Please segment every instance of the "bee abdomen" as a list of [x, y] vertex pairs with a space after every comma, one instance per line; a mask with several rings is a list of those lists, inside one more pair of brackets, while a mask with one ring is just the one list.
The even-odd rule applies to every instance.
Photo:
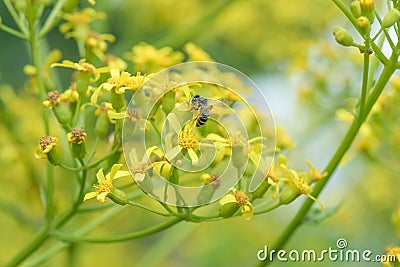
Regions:
[[203, 125], [207, 122], [209, 116], [199, 116], [197, 120], [196, 121], [196, 126], [199, 127]]

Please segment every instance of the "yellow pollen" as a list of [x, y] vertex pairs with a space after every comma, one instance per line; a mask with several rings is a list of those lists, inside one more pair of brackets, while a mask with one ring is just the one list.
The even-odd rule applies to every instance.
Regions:
[[96, 190], [98, 194], [103, 193], [105, 192], [110, 193], [113, 187], [112, 182], [108, 180], [104, 181], [98, 184], [93, 186]]
[[197, 147], [198, 143], [198, 141], [195, 135], [194, 135], [188, 131], [184, 131], [179, 134], [179, 138], [178, 142], [180, 147], [184, 148], [193, 149]]
[[249, 202], [249, 198], [247, 196], [244, 192], [239, 190], [240, 191], [235, 192], [234, 196], [235, 196], [237, 203], [241, 206], [245, 205]]

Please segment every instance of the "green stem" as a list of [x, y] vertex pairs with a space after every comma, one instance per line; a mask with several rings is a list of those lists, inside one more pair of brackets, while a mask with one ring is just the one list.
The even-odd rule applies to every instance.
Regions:
[[38, 249], [41, 244], [49, 237], [49, 228], [47, 225], [41, 229], [30, 243], [21, 250], [20, 250], [18, 254], [7, 263], [3, 266], [8, 267], [14, 267], [21, 263], [23, 261], [31, 254], [37, 249]]
[[100, 140], [100, 137], [98, 136], [97, 135], [91, 151], [87, 157], [86, 164], [88, 164], [91, 160], [95, 154], [97, 147], [98, 144]]
[[56, 236], [61, 239], [68, 242], [76, 242], [99, 243], [106, 243], [126, 241], [136, 239], [145, 236], [151, 235], [162, 231], [173, 226], [174, 225], [183, 220], [183, 218], [175, 218], [164, 223], [142, 230], [127, 234], [122, 235], [118, 235], [107, 237], [87, 238], [83, 237], [79, 237], [75, 235], [71, 235], [63, 233], [56, 233]]
[[3, 1], [5, 5], [8, 10], [8, 11], [19, 28], [26, 36], [28, 32], [26, 27], [22, 22], [13, 6], [10, 1], [11, 0], [3, 0]]
[[45, 37], [54, 27], [61, 18], [59, 15], [62, 8], [63, 7], [66, 0], [60, 0], [58, 1], [57, 1], [51, 12], [47, 18], [45, 22], [38, 35], [38, 38], [39, 40]]
[[[341, 0], [331, 0], [341, 11], [347, 18], [352, 24], [356, 30], [360, 33], [361, 37], [365, 39], [364, 35], [361, 33], [356, 24], [356, 20], [349, 9], [346, 6]], [[377, 58], [385, 65], [391, 64], [388, 58], [384, 55], [379, 47], [373, 42], [371, 42], [371, 46]]]
[[129, 205], [135, 206], [148, 211], [159, 215], [162, 216], [167, 217], [172, 215], [170, 214], [166, 214], [155, 210], [141, 204], [131, 201], [129, 201]]
[[26, 35], [5, 25], [3, 24], [0, 25], [0, 30], [4, 30], [4, 31], [21, 39], [26, 40], [28, 39]]
[[[368, 115], [381, 93], [385, 86], [396, 69], [396, 64], [398, 57], [394, 50], [390, 60], [392, 64], [385, 66], [376, 84], [374, 89], [365, 105], [364, 114], [360, 114], [360, 119], [355, 119], [349, 129], [334, 155], [323, 172], [327, 172], [328, 176], [317, 183], [313, 191], [313, 196], [317, 198], [332, 176], [340, 162], [352, 143], [364, 121]], [[284, 231], [273, 247], [277, 251], [281, 249], [286, 243], [298, 227], [301, 225], [314, 202], [313, 200], [307, 198], [296, 215]], [[268, 258], [266, 262], [259, 262], [258, 266], [266, 266], [270, 262]]]

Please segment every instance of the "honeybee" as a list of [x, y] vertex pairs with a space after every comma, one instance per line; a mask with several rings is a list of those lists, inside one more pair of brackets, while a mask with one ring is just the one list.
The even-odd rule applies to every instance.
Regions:
[[192, 107], [191, 106], [191, 110], [198, 110], [198, 114], [195, 118], [196, 126], [199, 127], [205, 124], [207, 121], [210, 115], [210, 110], [214, 107], [208, 103], [208, 99], [200, 96], [201, 95], [196, 95], [191, 98], [190, 102]]

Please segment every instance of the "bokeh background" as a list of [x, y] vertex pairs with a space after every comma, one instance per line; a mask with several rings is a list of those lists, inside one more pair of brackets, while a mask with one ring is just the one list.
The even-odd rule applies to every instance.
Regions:
[[[334, 42], [331, 32], [335, 25], [349, 26], [339, 11], [330, 1], [287, 1], [239, 0], [233, 1], [189, 0], [185, 1], [169, 0], [137, 0], [98, 1], [94, 9], [106, 13], [108, 19], [96, 21], [93, 26], [97, 31], [115, 34], [116, 41], [109, 44], [109, 53], [121, 56], [134, 45], [144, 42], [160, 47], [167, 46], [180, 50], [186, 42], [192, 42], [205, 50], [217, 61], [234, 67], [248, 75], [256, 82], [269, 101], [282, 141], [286, 143], [289, 168], [306, 170], [305, 159], [310, 159], [320, 170], [326, 165], [350, 124], [346, 120], [360, 89], [362, 55], [355, 49], [341, 47]], [[328, 210], [337, 210], [331, 216], [319, 223], [311, 220], [299, 228], [287, 245], [287, 249], [314, 249], [318, 251], [331, 247], [335, 249], [337, 239], [346, 238], [350, 249], [370, 249], [376, 254], [384, 254], [387, 245], [400, 245], [399, 233], [391, 218], [400, 204], [400, 154], [399, 109], [398, 105], [400, 86], [394, 82], [389, 85], [369, 121], [368, 127], [364, 127], [342, 164], [320, 198]], [[162, 233], [129, 242], [110, 244], [78, 244], [59, 253], [43, 266], [75, 265], [80, 266], [252, 266], [257, 263], [256, 253], [266, 245], [271, 246], [295, 214], [304, 199], [300, 198], [290, 205], [261, 216], [254, 216], [250, 222], [239, 218], [199, 224], [182, 223]], [[34, 159], [33, 152], [42, 133], [41, 126], [40, 103], [33, 94], [24, 93], [28, 78], [23, 71], [24, 66], [31, 63], [26, 45], [21, 40], [0, 31], [0, 229], [0, 264], [8, 259], [29, 240], [41, 222], [43, 208], [39, 184], [43, 182], [45, 163]], [[126, 208], [103, 224], [91, 235], [109, 235], [131, 231], [157, 223], [161, 219], [133, 208]], [[63, 59], [79, 60], [75, 43], [67, 39], [56, 29], [49, 34], [46, 46], [60, 49]], [[61, 209], [68, 205], [70, 184], [66, 180], [70, 174], [63, 171], [57, 171], [56, 197]], [[84, 227], [95, 217], [97, 213], [85, 213], [74, 219], [66, 228]], [[325, 262], [307, 264], [307, 266], [364, 266], [363, 263]], [[4, 23], [13, 26], [4, 4], [0, 2], [0, 15]], [[60, 83], [67, 87], [69, 76], [60, 72]], [[68, 250], [75, 250], [77, 256], [72, 263], [68, 258]], [[48, 248], [60, 245], [55, 241], [48, 242]], [[275, 262], [272, 266], [281, 266], [288, 263]], [[153, 201], [144, 195], [142, 201]], [[305, 264], [291, 262], [294, 267]], [[370, 266], [381, 266], [378, 262]]]

